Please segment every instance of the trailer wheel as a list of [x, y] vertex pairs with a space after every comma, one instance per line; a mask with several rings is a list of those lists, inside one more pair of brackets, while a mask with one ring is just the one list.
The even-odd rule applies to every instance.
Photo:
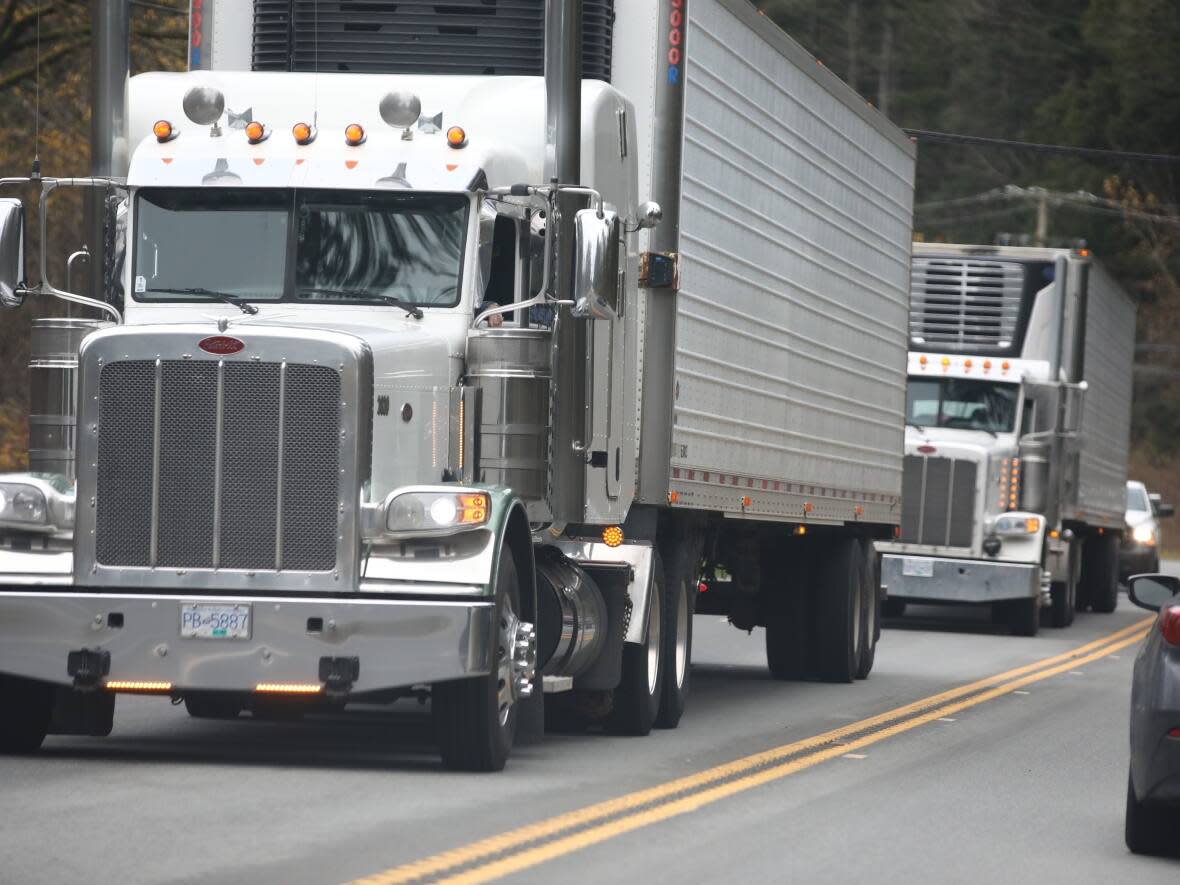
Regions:
[[861, 542], [864, 549], [862, 558], [861, 587], [861, 611], [860, 650], [856, 674], [856, 679], [866, 679], [872, 671], [875, 659], [875, 648], [880, 632], [880, 585], [878, 559], [871, 541], [866, 539]]
[[840, 538], [827, 547], [828, 559], [822, 571], [823, 580], [814, 586], [817, 635], [814, 659], [819, 678], [825, 682], [846, 683], [855, 679], [860, 664], [860, 651], [862, 594], [863, 548], [858, 538]]
[[623, 649], [621, 681], [614, 692], [613, 707], [608, 723], [609, 730], [615, 733], [638, 736], [647, 735], [653, 726], [659, 711], [667, 667], [663, 638], [666, 620], [665, 609], [666, 592], [662, 561], [656, 551], [653, 555], [653, 585], [651, 589], [646, 637], [643, 644], [624, 644]]
[[1118, 567], [1117, 556], [1119, 539], [1116, 533], [1108, 532], [1092, 538], [1086, 543], [1088, 548], [1092, 543], [1095, 548], [1091, 570], [1092, 580], [1089, 596], [1091, 607], [1095, 613], [1111, 613], [1116, 609], [1118, 602]]
[[894, 597], [886, 597], [882, 603], [882, 616], [892, 618], [898, 618], [903, 616], [905, 612], [907, 603], [904, 598]]
[[503, 769], [514, 741], [518, 712], [516, 703], [513, 668], [515, 635], [520, 599], [518, 572], [512, 556], [506, 548], [501, 557], [496, 578], [496, 607], [494, 647], [491, 672], [485, 676], [436, 683], [432, 688], [432, 715], [436, 737], [444, 766], [453, 770], [489, 772]]
[[11, 676], [0, 676], [0, 752], [7, 754], [29, 754], [39, 749], [48, 731], [53, 708], [54, 688], [47, 684]]
[[677, 568], [667, 583], [668, 598], [665, 611], [663, 659], [666, 663], [662, 694], [655, 725], [661, 728], [676, 728], [686, 706], [690, 686], [691, 666], [691, 650], [693, 630], [693, 600], [697, 589], [691, 583], [691, 576], [684, 576]]

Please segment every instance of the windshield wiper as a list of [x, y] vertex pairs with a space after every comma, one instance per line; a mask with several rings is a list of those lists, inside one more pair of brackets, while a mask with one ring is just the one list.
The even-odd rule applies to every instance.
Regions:
[[238, 307], [244, 314], [255, 315], [260, 311], [257, 307], [243, 300], [238, 296], [229, 293], [207, 289], [202, 287], [190, 287], [186, 288], [154, 288], [148, 291], [153, 292], [199, 296], [215, 300]]
[[330, 295], [361, 300], [372, 300], [405, 310], [408, 316], [421, 320], [424, 315], [420, 308], [412, 303], [406, 302], [394, 296], [370, 293], [359, 290], [348, 290], [325, 288], [308, 288], [300, 287], [298, 293]]

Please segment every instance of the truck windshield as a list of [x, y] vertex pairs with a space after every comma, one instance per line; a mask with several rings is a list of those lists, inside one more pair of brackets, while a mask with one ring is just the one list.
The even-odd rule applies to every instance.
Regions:
[[1014, 431], [1019, 390], [1019, 384], [987, 381], [949, 378], [910, 378], [907, 387], [907, 421], [910, 425], [978, 430], [1000, 433]]
[[462, 194], [374, 193], [315, 189], [145, 188], [137, 193], [133, 293], [137, 301], [208, 301], [211, 292], [245, 301], [282, 301], [350, 303], [402, 303], [427, 306], [457, 305], [469, 200]]

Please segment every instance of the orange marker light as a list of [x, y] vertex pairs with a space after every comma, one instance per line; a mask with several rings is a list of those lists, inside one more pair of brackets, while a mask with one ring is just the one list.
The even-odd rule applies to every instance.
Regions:
[[345, 130], [345, 141], [350, 146], [357, 146], [361, 144], [366, 140], [366, 136], [364, 128], [360, 125], [354, 123], [347, 126]]
[[489, 497], [481, 493], [476, 494], [461, 494], [457, 496], [459, 505], [458, 515], [456, 520], [457, 524], [478, 525], [484, 523], [487, 519]]
[[803, 525], [797, 525], [793, 530], [793, 534], [797, 536], [801, 536], [805, 535], [807, 531], [807, 527]]
[[304, 145], [311, 143], [315, 137], [315, 132], [309, 124], [302, 122], [298, 122], [292, 128], [292, 135], [297, 144]]
[[919, 359], [919, 364], [924, 367], [927, 365], [928, 360], [926, 356], [922, 355]]
[[104, 686], [107, 690], [116, 692], [153, 694], [154, 693], [169, 693], [172, 688], [172, 682], [158, 681], [116, 680], [108, 680]]
[[319, 694], [322, 690], [322, 685], [317, 683], [258, 683], [255, 687], [255, 692], [262, 693], [285, 694]]
[[453, 126], [448, 129], [446, 134], [448, 145], [452, 148], [457, 149], [465, 147], [467, 143], [467, 138], [464, 128], [457, 126]]
[[173, 128], [172, 124], [166, 120], [158, 120], [153, 126], [153, 133], [157, 139], [161, 143], [169, 141], [177, 134]]
[[1003, 372], [1007, 372], [1011, 368], [1009, 361], [1005, 361], [1001, 364], [1001, 368]]
[[983, 369], [985, 372], [991, 369], [992, 365], [990, 360], [985, 360], [983, 363]]
[[624, 534], [620, 526], [609, 526], [603, 529], [602, 536], [603, 542], [609, 547], [614, 548], [620, 546], [623, 542], [624, 538]]
[[675, 491], [669, 491], [668, 496], [668, 500], [669, 504], [674, 504], [678, 503], [679, 499], [679, 492]]
[[265, 139], [267, 135], [266, 129], [263, 124], [257, 121], [252, 121], [245, 126], [245, 133], [250, 144], [255, 144], [259, 143]]

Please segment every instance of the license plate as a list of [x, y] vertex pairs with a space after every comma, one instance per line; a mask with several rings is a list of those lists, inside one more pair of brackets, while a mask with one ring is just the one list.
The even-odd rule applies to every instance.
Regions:
[[930, 578], [933, 574], [933, 561], [925, 558], [903, 558], [903, 576]]
[[182, 604], [180, 615], [180, 637], [186, 638], [244, 640], [250, 638], [251, 605], [245, 604]]

